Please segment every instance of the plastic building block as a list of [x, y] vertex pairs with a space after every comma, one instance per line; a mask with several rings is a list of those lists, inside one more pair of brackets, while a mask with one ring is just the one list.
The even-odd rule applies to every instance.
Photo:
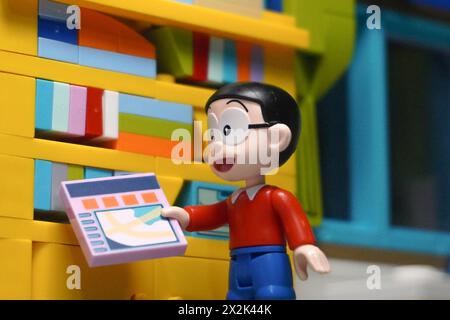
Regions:
[[0, 50], [0, 69], [6, 72], [22, 75], [29, 77], [39, 78], [77, 84], [83, 86], [105, 88], [116, 91], [135, 95], [151, 97], [156, 99], [176, 102], [196, 106], [202, 106], [212, 94], [214, 90], [203, 88], [162, 81], [120, 73], [85, 67], [79, 65], [63, 63], [59, 61], [50, 60], [32, 56], [3, 51]]
[[103, 90], [101, 89], [87, 87], [87, 98], [86, 121], [85, 136], [89, 138], [93, 138], [102, 136], [103, 132], [103, 109], [102, 105], [103, 95]]
[[70, 85], [70, 93], [69, 116], [68, 133], [73, 135], [80, 136], [85, 136], [86, 122], [87, 96], [87, 88], [73, 85]]
[[38, 36], [42, 38], [50, 39], [75, 45], [78, 45], [78, 29], [72, 29], [67, 28], [66, 22], [54, 21], [41, 18], [38, 18]]
[[[237, 188], [236, 186], [231, 186], [207, 183], [203, 182], [193, 181], [186, 184], [175, 204], [182, 207], [190, 205], [206, 205], [216, 203], [224, 200], [232, 194]], [[197, 236], [213, 239], [223, 239], [228, 238], [228, 234], [229, 230], [227, 225], [223, 227], [209, 231], [196, 232], [188, 233], [188, 235]]]
[[[276, 185], [294, 194], [298, 194], [297, 185], [297, 181], [296, 176], [284, 175], [283, 175], [279, 173], [275, 175], [269, 175], [266, 182], [271, 185]], [[311, 224], [314, 225], [318, 225], [318, 221], [314, 220], [314, 224], [312, 221]], [[307, 210], [306, 206], [304, 205], [305, 212]]]
[[104, 90], [102, 97], [102, 135], [96, 138], [95, 137], [95, 141], [100, 141], [104, 142], [108, 141], [117, 140], [118, 136], [119, 124], [118, 126], [119, 118], [119, 93], [114, 91]]
[[173, 132], [178, 129], [182, 129], [187, 130], [192, 137], [193, 128], [192, 124], [188, 124], [176, 122], [153, 118], [149, 118], [130, 114], [121, 113], [119, 116], [119, 128], [121, 132], [133, 133], [133, 134], [157, 137], [166, 139], [170, 140]]
[[78, 165], [68, 164], [67, 175], [67, 180], [79, 180], [84, 179], [84, 169], [83, 167]]
[[266, 47], [264, 50], [264, 82], [282, 88], [295, 97], [297, 96], [296, 84], [295, 77], [292, 76], [292, 70], [295, 70], [295, 51], [291, 50], [292, 49]]
[[86, 167], [84, 171], [84, 175], [85, 179], [101, 178], [113, 176], [113, 172], [110, 170], [95, 168], [90, 167]]
[[91, 10], [82, 8], [82, 27], [80, 31], [80, 40], [79, 45], [93, 48], [146, 58], [155, 59], [155, 47], [150, 43], [141, 35], [123, 23], [107, 15]]
[[32, 284], [31, 286], [32, 276], [32, 244], [31, 240], [13, 239], [0, 239], [0, 259], [2, 263], [0, 266], [0, 283], [2, 284], [0, 287], [0, 299], [24, 299], [26, 300], [31, 299]]
[[207, 79], [211, 82], [222, 83], [224, 79], [223, 75], [224, 71], [223, 72], [224, 64], [223, 66], [224, 58], [224, 40], [216, 37], [210, 37], [210, 46], [208, 66], [208, 74]]
[[120, 113], [124, 113], [137, 115], [154, 118], [162, 119], [190, 124], [192, 124], [193, 116], [193, 110], [192, 106], [170, 102], [132, 95], [124, 94], [120, 93], [119, 100], [119, 109]]
[[48, 20], [63, 21], [65, 22], [68, 16], [67, 11], [68, 5], [48, 0], [39, 0], [39, 16]]
[[49, 81], [40, 79], [36, 79], [36, 104], [35, 121], [35, 125], [36, 129], [43, 130], [52, 130], [53, 99], [54, 84], [53, 81]]
[[[155, 286], [156, 296], [162, 299], [167, 299], [175, 297], [179, 299], [204, 299], [206, 291], [211, 299], [222, 299], [226, 296], [229, 262], [224, 260], [183, 257], [177, 257], [173, 258], [156, 260], [156, 269], [158, 280]], [[193, 238], [189, 240], [189, 248], [191, 248], [192, 244], [196, 239]], [[207, 241], [204, 246], [211, 248], [214, 246]], [[222, 243], [227, 243], [223, 241], [216, 241]], [[196, 287], [199, 290], [191, 290]]]
[[[218, 35], [229, 36], [239, 40], [244, 40], [259, 43], [273, 44], [279, 46], [283, 46], [298, 49], [309, 49], [309, 33], [307, 29], [294, 27], [281, 24], [268, 23], [262, 19], [254, 19], [236, 14], [231, 14], [227, 12], [223, 12], [216, 10], [212, 15], [210, 9], [200, 7], [195, 5], [189, 6], [171, 1], [163, 0], [155, 0], [143, 2], [129, 2], [125, 3], [117, 2], [110, 2], [106, 3], [101, 0], [88, 0], [96, 3], [90, 3], [89, 6], [116, 16], [122, 16], [132, 20], [163, 25], [177, 26], [187, 29], [203, 30], [205, 32]], [[348, 7], [353, 2], [346, 0], [338, 2], [344, 2]], [[322, 5], [320, 3], [314, 2], [317, 7]], [[174, 14], [175, 12], [181, 13], [183, 14]]]
[[112, 91], [106, 90], [103, 92], [102, 103], [103, 125], [103, 135], [98, 139], [105, 140], [117, 140], [118, 136], [119, 128], [119, 93]]
[[231, 40], [225, 40], [224, 47], [224, 68], [223, 66], [224, 74], [224, 82], [227, 83], [232, 83], [236, 82], [238, 78], [237, 75], [237, 55], [235, 42]]
[[68, 62], [75, 64], [78, 64], [79, 60], [79, 49], [77, 45], [45, 38], [39, 37], [38, 42], [38, 53], [39, 57], [42, 57], [50, 59]]
[[[87, 261], [91, 267], [123, 263], [139, 260], [165, 257], [184, 254], [187, 244], [179, 224], [175, 221], [161, 218], [160, 214], [161, 208], [168, 206], [167, 200], [154, 174], [138, 174], [134, 175], [66, 182], [61, 185], [62, 195], [71, 223]], [[112, 208], [104, 203], [104, 197], [115, 198], [118, 205]], [[134, 196], [137, 200], [137, 205], [126, 205], [123, 198], [127, 196]], [[144, 196], [153, 193], [152, 197]]]
[[52, 119], [52, 131], [61, 132], [68, 132], [69, 120], [69, 115], [70, 93], [70, 85], [64, 83], [54, 82], [53, 87], [53, 96]]
[[183, 184], [183, 179], [179, 177], [173, 177], [171, 176], [169, 177], [158, 175], [158, 180], [160, 184], [162, 189], [165, 191], [167, 198], [168, 202], [170, 205], [174, 205], [175, 201], [175, 200], [178, 196], [182, 188]]
[[[184, 206], [200, 204], [205, 204], [203, 205], [212, 204], [224, 200], [234, 192], [238, 187], [234, 186], [220, 184], [216, 184], [198, 181], [191, 181], [184, 186], [182, 191], [179, 197], [176, 202], [178, 206]], [[211, 192], [204, 192], [206, 191], [213, 191]]]
[[109, 51], [118, 52], [119, 44], [118, 32], [117, 29], [121, 27], [121, 24], [116, 20], [104, 14], [88, 9], [82, 8], [81, 13], [81, 19], [82, 27], [79, 32], [79, 45], [81, 46], [95, 48]]
[[40, 160], [36, 160], [35, 163], [34, 186], [34, 208], [38, 210], [50, 211], [51, 207], [52, 177], [52, 163], [48, 161]]
[[172, 0], [174, 1], [186, 4], [193, 4], [193, 1], [195, 0]]
[[252, 46], [251, 51], [251, 58], [250, 77], [252, 81], [261, 82], [265, 81], [264, 80], [264, 50], [262, 47], [258, 46]]
[[199, 33], [194, 32], [193, 37], [193, 57], [194, 61], [193, 64], [193, 68], [192, 81], [198, 81], [202, 82], [207, 80], [208, 70], [209, 41], [209, 36], [205, 34]]
[[261, 18], [264, 7], [263, 0], [194, 0], [194, 4], [205, 7], [215, 9], [220, 11], [224, 11], [240, 15], [248, 16], [254, 18]]
[[67, 180], [67, 174], [68, 168], [67, 164], [59, 163], [52, 163], [51, 189], [51, 211], [64, 211], [64, 207], [61, 200], [59, 193], [60, 193], [60, 183]]
[[4, 0], [0, 2], [0, 49], [12, 52], [16, 52], [34, 56], [37, 54], [37, 27], [38, 9], [36, 0], [25, 0], [21, 1], [13, 0]]
[[118, 28], [119, 38], [119, 43], [118, 52], [129, 55], [136, 56], [149, 59], [156, 59], [156, 51], [155, 46], [151, 43], [144, 37], [140, 34], [126, 25], [122, 25], [122, 28]]
[[265, 0], [265, 8], [272, 11], [279, 12], [283, 12], [283, 0]]
[[193, 73], [193, 34], [191, 31], [170, 27], [158, 27], [149, 30], [146, 35], [155, 45], [157, 49], [158, 63], [158, 72], [171, 74], [177, 78], [184, 78], [191, 77]]
[[[34, 168], [34, 160], [30, 158], [25, 158], [14, 156], [0, 155], [0, 190], [2, 190], [0, 197], [0, 216], [4, 216], [23, 219], [33, 219], [33, 190]], [[7, 150], [3, 150], [3, 144], [0, 143], [2, 147], [2, 152], [9, 153]], [[11, 140], [10, 136], [6, 136]], [[31, 138], [23, 138], [27, 140]]]
[[[32, 279], [33, 287], [31, 299], [52, 300], [56, 299], [66, 300], [101, 299], [128, 300], [139, 294], [144, 295], [146, 299], [155, 299], [154, 293], [155, 279], [155, 260], [142, 261], [132, 264], [123, 264], [107, 268], [90, 268], [87, 264], [79, 246], [45, 242], [33, 243], [32, 272]], [[67, 273], [57, 270], [67, 270], [68, 266], [78, 266], [82, 275], [81, 290], [67, 290]], [[68, 225], [69, 230], [65, 230], [65, 233], [73, 233]], [[125, 275], [132, 275], [131, 279]]]
[[171, 158], [172, 150], [179, 142], [177, 141], [172, 141], [168, 139], [134, 134], [123, 132], [119, 132], [119, 138], [115, 145], [115, 149], [129, 152], [138, 153], [146, 155], [163, 157], [167, 158]]
[[[18, 158], [31, 166], [29, 171], [20, 160], [21, 170], [18, 174], [15, 170], [13, 176], [20, 176], [20, 188], [18, 193], [10, 188], [11, 192], [10, 197], [12, 206], [10, 210], [16, 212], [13, 206], [17, 206], [22, 207], [20, 214], [27, 212], [24, 208], [28, 208], [32, 211], [33, 206], [32, 193], [32, 186], [24, 185], [23, 181], [32, 181], [34, 173], [32, 158], [60, 162], [67, 162], [70, 154], [70, 163], [86, 166], [105, 168], [113, 170], [120, 170], [134, 172], [150, 172], [155, 171], [155, 158], [143, 155], [124, 152], [119, 152], [116, 150], [88, 146], [41, 139], [32, 139], [23, 137], [0, 134], [0, 146], [4, 153], [15, 155], [14, 159]], [[11, 200], [23, 192], [27, 191], [29, 186], [31, 190], [29, 208], [25, 201], [19, 202]], [[0, 181], [0, 185], [3, 189], [2, 181]], [[0, 203], [0, 210], [3, 204]], [[169, 172], [165, 174], [171, 176]], [[9, 210], [3, 210], [2, 212], [6, 212]], [[17, 179], [12, 181], [16, 183]], [[29, 164], [27, 160], [31, 161]]]
[[29, 137], [34, 137], [35, 117], [35, 104], [36, 80], [33, 78], [0, 72], [0, 133]]
[[[200, 181], [212, 183], [223, 183], [223, 181], [211, 172], [210, 167], [206, 164], [198, 164], [184, 165], [182, 166], [174, 164], [170, 158], [164, 157], [156, 157], [155, 161], [156, 169], [156, 174], [164, 176], [176, 176], [184, 179], [185, 180]], [[243, 183], [237, 182], [235, 183], [230, 183], [230, 185], [242, 186]]]
[[133, 172], [124, 171], [116, 170], [113, 172], [113, 176], [119, 176], [133, 174]]
[[236, 79], [240, 82], [249, 81], [251, 77], [251, 53], [252, 47], [249, 43], [243, 42], [237, 42], [237, 46], [236, 44], [237, 50], [237, 75], [238, 79]]
[[156, 61], [153, 59], [144, 58], [118, 53], [92, 48], [80, 46], [79, 49], [79, 64], [85, 66], [119, 72], [131, 74], [144, 77], [152, 78], [156, 78]]

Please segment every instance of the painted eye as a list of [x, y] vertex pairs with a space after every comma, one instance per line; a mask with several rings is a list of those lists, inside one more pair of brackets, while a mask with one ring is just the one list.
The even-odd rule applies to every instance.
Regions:
[[227, 109], [221, 114], [219, 124], [219, 129], [223, 135], [224, 143], [230, 145], [236, 145], [242, 143], [248, 135], [248, 131], [249, 119], [247, 113], [243, 110], [239, 108], [232, 107]]
[[217, 117], [212, 113], [209, 113], [207, 119], [208, 129], [207, 131], [208, 137], [210, 141], [215, 141], [217, 138], [217, 134], [219, 130], [218, 128], [219, 128]]
[[223, 129], [223, 132], [225, 136], [228, 136], [231, 132], [231, 127], [229, 125], [225, 125]]

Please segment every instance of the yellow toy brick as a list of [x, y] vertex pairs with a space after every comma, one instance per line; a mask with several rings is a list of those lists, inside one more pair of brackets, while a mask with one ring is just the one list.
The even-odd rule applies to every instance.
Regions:
[[182, 103], [190, 105], [204, 105], [208, 98], [213, 92], [212, 90], [185, 85], [177, 84], [166, 81], [162, 81], [115, 72], [103, 70], [57, 61], [31, 56], [24, 55], [0, 50], [0, 71], [56, 81], [84, 86], [100, 88], [162, 100]]
[[30, 137], [34, 137], [34, 127], [35, 123], [34, 119], [35, 101], [35, 79], [30, 77], [21, 76], [0, 72], [0, 133]]
[[0, 238], [26, 239], [38, 242], [47, 242], [74, 245], [78, 244], [78, 243], [70, 225], [64, 224], [40, 221], [12, 218], [0, 217]]
[[291, 157], [283, 166], [279, 168], [279, 174], [286, 175], [296, 175], [297, 169], [297, 157], [295, 153], [294, 153]]
[[99, 168], [136, 172], [155, 172], [155, 162], [153, 157], [103, 148], [39, 139], [34, 139], [0, 134], [0, 149], [2, 153], [19, 156], [25, 158], [30, 158], [46, 160], [57, 162], [81, 165]]
[[295, 51], [287, 48], [269, 47], [264, 47], [264, 82], [270, 84], [277, 86], [284, 89], [294, 97], [297, 97], [295, 77], [293, 71], [295, 68]]
[[38, 5], [38, 0], [2, 0], [0, 3], [0, 49], [8, 51], [17, 52], [30, 55], [37, 55], [37, 37], [38, 33], [37, 29]]
[[149, 260], [131, 264], [124, 264], [106, 267], [88, 268], [80, 247], [48, 243], [33, 243], [32, 299], [131, 299], [137, 296], [144, 296], [149, 299], [154, 298], [154, 264], [156, 260]]
[[294, 176], [290, 176], [284, 175], [277, 173], [279, 174], [273, 175], [268, 175], [266, 178], [266, 183], [272, 185], [274, 185], [283, 189], [287, 190], [295, 195], [297, 191], [297, 184], [296, 177]]
[[210, 259], [229, 260], [229, 246], [228, 241], [224, 240], [212, 240], [204, 238], [192, 237], [187, 237], [188, 244], [185, 256], [189, 257], [204, 258]]
[[61, 2], [78, 5], [88, 8], [105, 12], [133, 20], [139, 20], [154, 23], [185, 28], [238, 40], [243, 40], [261, 44], [263, 43], [274, 44], [299, 49], [308, 49], [310, 41], [308, 30], [283, 24], [264, 21], [264, 19], [257, 19], [220, 11], [193, 5], [187, 6], [174, 1], [160, 0], [145, 1], [133, 0], [128, 0], [126, 3], [120, 0], [60, 0]]
[[227, 1], [219, 0], [194, 0], [194, 5], [202, 6], [208, 8], [220, 11], [233, 13], [239, 15], [243, 16], [247, 16], [259, 19], [262, 17], [264, 7], [263, 0], [225, 0]]
[[155, 280], [156, 284], [156, 297], [159, 299], [224, 299], [227, 291], [228, 277], [228, 261], [212, 259], [203, 259], [184, 257], [175, 257], [173, 258], [161, 259], [156, 261], [156, 276]]
[[157, 178], [160, 185], [163, 190], [170, 205], [173, 205], [177, 197], [181, 190], [183, 183], [183, 179], [179, 177], [174, 177], [157, 175]]
[[31, 159], [5, 155], [0, 155], [0, 190], [2, 191], [0, 197], [0, 216], [27, 219], [33, 219], [33, 192], [34, 170], [34, 161]]
[[12, 239], [0, 239], [0, 299], [31, 299], [32, 248], [32, 244], [30, 240]]

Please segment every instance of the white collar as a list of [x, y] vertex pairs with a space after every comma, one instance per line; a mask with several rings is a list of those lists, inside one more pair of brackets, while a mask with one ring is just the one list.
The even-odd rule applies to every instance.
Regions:
[[267, 184], [260, 184], [247, 188], [242, 188], [235, 191], [231, 196], [231, 200], [232, 204], [234, 204], [238, 198], [240, 194], [244, 191], [246, 191], [247, 195], [251, 201], [254, 199], [259, 190], [265, 186]]

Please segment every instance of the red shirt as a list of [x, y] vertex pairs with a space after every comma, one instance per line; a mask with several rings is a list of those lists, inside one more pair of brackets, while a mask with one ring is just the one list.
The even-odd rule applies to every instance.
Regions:
[[273, 186], [265, 185], [258, 191], [252, 201], [245, 191], [241, 192], [233, 204], [232, 197], [216, 204], [201, 206], [189, 206], [184, 208], [190, 215], [190, 221], [186, 230], [191, 232], [196, 231], [202, 231], [215, 229], [227, 223], [229, 224], [230, 234], [230, 249], [253, 246], [274, 245], [285, 245], [287, 240], [291, 250], [303, 244], [314, 244], [315, 239], [305, 213], [295, 196], [289, 192]]

